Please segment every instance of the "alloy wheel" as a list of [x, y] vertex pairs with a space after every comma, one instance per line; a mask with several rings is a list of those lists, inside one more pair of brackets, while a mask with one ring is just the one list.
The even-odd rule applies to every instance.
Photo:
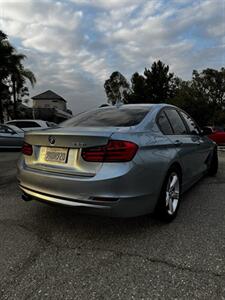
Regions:
[[172, 216], [176, 211], [177, 210], [180, 194], [180, 183], [178, 174], [174, 172], [172, 172], [169, 177], [166, 189], [166, 209], [168, 214]]

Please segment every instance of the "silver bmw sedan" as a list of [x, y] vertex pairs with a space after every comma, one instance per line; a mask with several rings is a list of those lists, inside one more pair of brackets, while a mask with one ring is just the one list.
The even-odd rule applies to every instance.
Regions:
[[167, 221], [173, 220], [177, 213], [181, 199], [181, 195], [205, 174], [215, 175], [218, 168], [218, 161], [216, 144], [207, 138], [188, 114], [174, 106], [163, 104], [141, 104], [137, 105], [123, 105], [119, 107], [105, 107], [80, 114], [61, 124], [56, 128], [26, 133], [21, 158], [18, 163], [18, 175], [19, 185], [22, 191], [24, 200], [37, 200], [47, 203], [59, 204], [78, 208], [83, 212], [121, 217], [129, 217], [147, 214], [154, 212], [161, 218]]

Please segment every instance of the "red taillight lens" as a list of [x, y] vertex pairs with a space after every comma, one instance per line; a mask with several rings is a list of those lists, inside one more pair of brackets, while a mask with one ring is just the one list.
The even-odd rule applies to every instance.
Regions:
[[29, 143], [24, 143], [22, 149], [22, 153], [25, 155], [31, 156], [33, 154], [33, 150], [32, 145], [28, 144]]
[[136, 153], [138, 149], [138, 147], [135, 143], [127, 141], [114, 140], [110, 140], [107, 145], [103, 146], [88, 148], [82, 149], [82, 157], [85, 161], [94, 162], [126, 162], [132, 160]]

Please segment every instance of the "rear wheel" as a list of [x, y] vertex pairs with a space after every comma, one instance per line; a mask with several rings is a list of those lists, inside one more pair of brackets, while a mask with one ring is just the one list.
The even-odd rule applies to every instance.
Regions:
[[181, 175], [179, 170], [178, 169], [174, 167], [169, 170], [165, 179], [163, 185], [156, 209], [156, 216], [162, 220], [169, 222], [173, 220], [176, 217], [178, 209], [180, 204], [181, 192]]
[[218, 157], [217, 148], [215, 148], [213, 152], [213, 153], [210, 163], [208, 171], [208, 175], [213, 176], [215, 176], [217, 174], [218, 168]]

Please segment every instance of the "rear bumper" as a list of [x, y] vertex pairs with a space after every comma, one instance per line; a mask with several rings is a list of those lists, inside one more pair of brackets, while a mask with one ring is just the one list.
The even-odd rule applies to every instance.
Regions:
[[18, 164], [18, 176], [19, 184], [24, 196], [28, 200], [37, 200], [42, 202], [74, 207], [80, 211], [86, 213], [110, 216], [119, 217], [130, 217], [147, 214], [153, 211], [155, 207], [158, 195], [155, 191], [157, 187], [152, 182], [152, 188], [148, 177], [144, 180], [146, 174], [142, 174], [134, 167], [132, 170], [118, 174], [111, 178], [99, 179], [94, 177], [90, 178], [80, 178], [73, 176], [62, 176], [38, 170], [27, 168], [22, 158]]
[[113, 217], [123, 217], [121, 218], [133, 217], [150, 213], [153, 209], [149, 209], [149, 201], [150, 201], [149, 197], [139, 197], [135, 199], [128, 198], [126, 199], [117, 199], [112, 201], [111, 202], [109, 198], [108, 201], [96, 201], [93, 203], [82, 200], [56, 197], [57, 196], [43, 194], [37, 191], [30, 190], [24, 187], [20, 186], [20, 188], [22, 191], [22, 200], [28, 201], [35, 200], [47, 204], [59, 205], [76, 208], [79, 212], [83, 213]]

